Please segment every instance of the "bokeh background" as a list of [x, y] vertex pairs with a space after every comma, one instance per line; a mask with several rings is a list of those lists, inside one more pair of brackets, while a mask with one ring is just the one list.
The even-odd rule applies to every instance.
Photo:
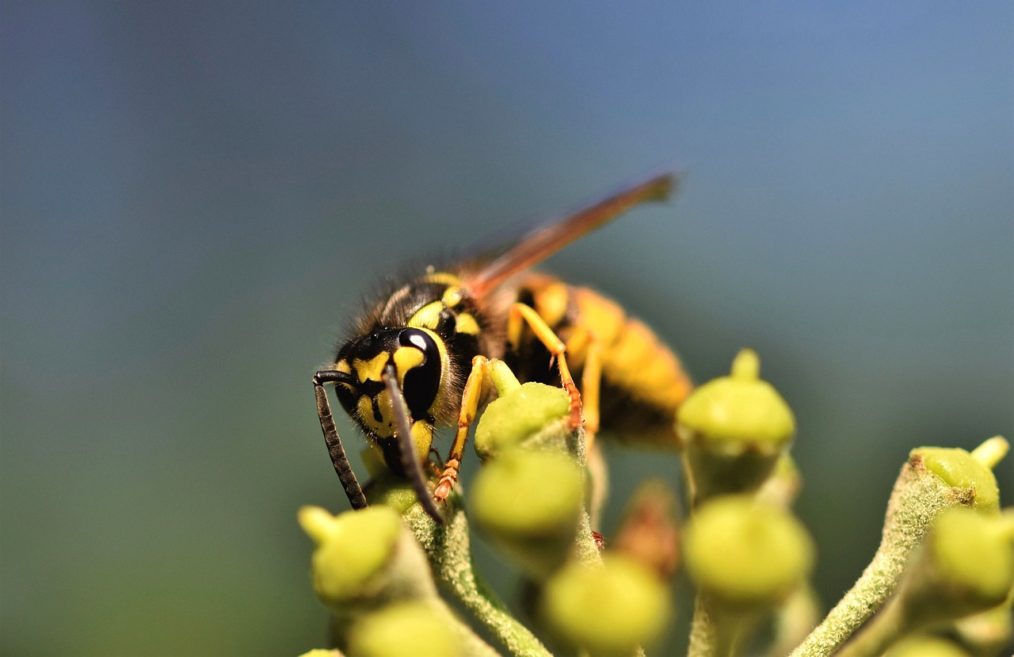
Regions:
[[[347, 506], [322, 446], [309, 376], [330, 354], [337, 332], [373, 279], [409, 258], [474, 242], [493, 229], [567, 208], [648, 171], [676, 164], [688, 173], [678, 201], [638, 211], [566, 250], [547, 265], [552, 271], [610, 293], [671, 341], [700, 380], [721, 374], [741, 345], [758, 348], [766, 375], [793, 405], [800, 425], [796, 453], [808, 481], [798, 507], [821, 547], [815, 582], [828, 603], [846, 589], [875, 549], [888, 490], [909, 448], [923, 443], [971, 447], [992, 434], [1014, 435], [1014, 9], [1010, 3], [628, 3], [397, 3], [6, 2], [0, 8], [0, 48], [2, 443], [0, 514], [0, 652], [6, 655], [294, 655], [324, 642], [324, 616], [307, 582], [309, 543], [294, 523], [298, 505]], [[648, 471], [675, 477], [676, 461], [619, 452], [612, 454], [617, 497], [607, 528], [632, 485]], [[509, 591], [511, 570], [486, 559], [496, 585]], [[999, 470], [1007, 505], [1014, 491], [1010, 459]]]

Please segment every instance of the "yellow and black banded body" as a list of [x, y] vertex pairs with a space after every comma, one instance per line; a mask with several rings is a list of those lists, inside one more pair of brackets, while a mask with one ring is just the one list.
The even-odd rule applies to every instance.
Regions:
[[[493, 260], [445, 268], [429, 267], [389, 290], [361, 317], [352, 337], [340, 347], [330, 368], [316, 372], [313, 380], [319, 418], [334, 467], [354, 508], [367, 504], [337, 435], [324, 385], [333, 383], [339, 400], [393, 472], [408, 477], [427, 513], [440, 521], [439, 506], [455, 484], [470, 425], [481, 407], [492, 368], [510, 367], [520, 380], [560, 384], [571, 397], [570, 423], [575, 430], [583, 423], [590, 440], [601, 425], [644, 442], [674, 442], [673, 421], [676, 410], [693, 386], [673, 352], [644, 324], [627, 316], [618, 304], [587, 288], [570, 286], [553, 277], [526, 270], [561, 247], [641, 202], [667, 198], [675, 181], [668, 175], [652, 178], [532, 232]], [[436, 488], [431, 492], [420, 464], [428, 462], [435, 430], [440, 427], [458, 428]]]
[[[593, 380], [583, 384], [586, 429], [592, 432], [600, 428], [613, 434], [618, 438], [634, 440], [642, 444], [672, 445], [677, 441], [673, 420], [679, 406], [692, 390], [693, 385], [676, 354], [644, 323], [628, 315], [618, 303], [592, 289], [567, 284], [554, 277], [537, 272], [523, 276], [517, 291], [517, 300], [533, 308], [563, 341], [574, 378], [580, 381], [587, 379], [585, 368], [590, 352], [594, 352], [601, 371], [591, 373], [591, 379], [600, 378], [597, 399], [588, 399], [588, 390], [597, 384]], [[559, 385], [559, 377], [550, 364], [549, 354], [542, 343], [529, 331], [524, 331], [518, 346], [505, 352], [505, 360], [521, 381], [535, 381]]]

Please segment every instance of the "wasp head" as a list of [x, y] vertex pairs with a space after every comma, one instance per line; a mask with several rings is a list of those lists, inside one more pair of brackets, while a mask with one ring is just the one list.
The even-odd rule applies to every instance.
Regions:
[[397, 381], [413, 419], [432, 421], [433, 409], [447, 364], [441, 337], [426, 329], [396, 327], [378, 329], [345, 344], [338, 352], [335, 369], [347, 376], [336, 384], [336, 394], [343, 407], [363, 428], [370, 436], [387, 439], [396, 433], [392, 402], [383, 382], [383, 373], [389, 365], [393, 366], [397, 376]]

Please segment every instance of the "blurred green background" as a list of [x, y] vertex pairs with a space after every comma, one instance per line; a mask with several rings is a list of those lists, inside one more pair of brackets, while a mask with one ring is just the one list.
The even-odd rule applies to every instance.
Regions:
[[[874, 549], [889, 488], [909, 448], [923, 443], [971, 447], [994, 433], [1014, 434], [1014, 10], [1009, 2], [760, 4], [584, 3], [301, 3], [272, 7], [256, 3], [8, 2], [0, 6], [0, 219], [2, 479], [0, 483], [0, 652], [7, 655], [293, 655], [323, 642], [324, 616], [307, 583], [309, 544], [293, 520], [301, 503], [347, 506], [322, 446], [309, 376], [330, 355], [337, 332], [372, 280], [407, 259], [469, 244], [499, 226], [554, 213], [643, 173], [675, 163], [689, 173], [676, 203], [643, 209], [568, 249], [546, 266], [567, 279], [596, 286], [658, 329], [701, 380], [725, 372], [737, 348], [750, 344], [799, 417], [797, 455], [808, 481], [798, 508], [819, 543], [818, 590], [830, 603], [853, 581]], [[675, 460], [614, 453], [615, 508], [645, 471], [675, 475]], [[1009, 458], [998, 472], [1010, 505], [1014, 471]], [[493, 578], [509, 589], [510, 570]]]

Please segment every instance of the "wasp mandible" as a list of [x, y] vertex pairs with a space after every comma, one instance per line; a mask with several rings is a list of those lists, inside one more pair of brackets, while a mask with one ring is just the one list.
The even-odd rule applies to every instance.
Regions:
[[[368, 501], [352, 470], [338, 434], [324, 385], [333, 383], [338, 400], [393, 472], [409, 479], [422, 506], [436, 521], [443, 522], [440, 507], [455, 485], [470, 428], [484, 400], [484, 384], [495, 367], [509, 367], [520, 381], [537, 381], [562, 386], [570, 396], [569, 424], [575, 430], [583, 424], [588, 447], [601, 427], [674, 442], [673, 421], [676, 411], [693, 387], [677, 356], [645, 324], [628, 316], [617, 303], [588, 288], [572, 286], [530, 268], [573, 241], [641, 203], [669, 199], [677, 182], [671, 173], [647, 179], [527, 233], [494, 256], [445, 267], [429, 266], [394, 286], [361, 317], [354, 335], [343, 343], [329, 368], [316, 372], [313, 379], [318, 416], [332, 463], [353, 508], [364, 508]], [[455, 438], [432, 491], [421, 466], [429, 461], [435, 429], [456, 426]]]

